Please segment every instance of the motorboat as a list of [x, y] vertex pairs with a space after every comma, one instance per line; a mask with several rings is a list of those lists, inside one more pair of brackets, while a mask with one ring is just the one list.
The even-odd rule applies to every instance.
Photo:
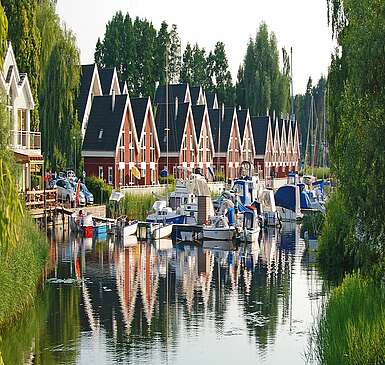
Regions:
[[301, 220], [303, 217], [303, 213], [301, 213], [300, 198], [300, 186], [291, 184], [287, 184], [282, 186], [278, 189], [274, 195], [278, 213], [282, 221], [287, 222], [291, 222]]
[[170, 236], [172, 232], [173, 226], [174, 225], [165, 223], [144, 222], [138, 222], [137, 236], [139, 240], [156, 240], [168, 237]]
[[262, 189], [259, 194], [258, 200], [261, 206], [261, 214], [263, 218], [263, 224], [266, 226], [277, 226], [279, 223], [279, 219], [273, 190], [269, 189]]
[[97, 236], [106, 235], [107, 233], [107, 224], [105, 223], [95, 223], [94, 221], [93, 230], [93, 234]]
[[185, 215], [179, 213], [175, 210], [168, 206], [166, 201], [162, 200], [159, 200], [154, 203], [152, 208], [153, 212], [146, 217], [146, 221], [152, 223], [178, 224], [184, 224]]
[[126, 237], [133, 235], [135, 235], [137, 230], [138, 222], [137, 220], [130, 221], [124, 216], [118, 218], [116, 227], [118, 236], [125, 238]]
[[212, 225], [203, 227], [203, 240], [215, 240], [219, 241], [226, 240], [234, 240], [236, 233], [236, 228], [229, 225], [227, 219], [223, 216], [214, 217], [216, 218]]
[[243, 227], [240, 237], [240, 239], [244, 241], [250, 243], [259, 241], [258, 240], [258, 239], [260, 231], [260, 225], [258, 211], [255, 209], [251, 209], [249, 210], [244, 212], [243, 217]]

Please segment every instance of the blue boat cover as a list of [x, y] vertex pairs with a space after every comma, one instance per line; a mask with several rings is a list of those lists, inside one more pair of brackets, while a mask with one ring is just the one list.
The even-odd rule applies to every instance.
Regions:
[[312, 208], [312, 204], [310, 199], [306, 191], [304, 190], [302, 190], [300, 194], [300, 205], [301, 209], [310, 209]]
[[296, 186], [292, 185], [286, 185], [281, 187], [280, 187], [275, 194], [275, 201], [276, 205], [293, 211], [296, 211]]

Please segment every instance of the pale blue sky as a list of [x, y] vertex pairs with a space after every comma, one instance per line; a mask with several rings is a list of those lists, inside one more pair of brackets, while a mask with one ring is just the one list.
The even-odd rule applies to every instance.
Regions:
[[294, 54], [294, 89], [296, 93], [305, 91], [308, 76], [312, 76], [314, 82], [319, 79], [321, 74], [326, 74], [333, 45], [330, 29], [327, 24], [327, 0], [240, 0], [236, 1], [222, 0], [197, 0], [193, 1], [163, 0], [57, 0], [57, 11], [63, 21], [74, 31], [81, 54], [81, 63], [92, 63], [95, 45], [98, 37], [103, 37], [106, 23], [116, 11], [129, 12], [131, 16], [147, 17], [158, 29], [162, 20], [166, 20], [167, 24], [177, 23], [182, 42], [182, 48], [188, 42], [197, 43], [208, 50], [212, 49], [217, 41], [221, 41], [225, 43], [231, 71], [235, 80], [238, 67], [243, 59], [249, 37], [255, 37], [256, 31], [260, 22], [264, 20], [272, 31], [276, 33], [279, 45], [288, 49], [292, 46]]

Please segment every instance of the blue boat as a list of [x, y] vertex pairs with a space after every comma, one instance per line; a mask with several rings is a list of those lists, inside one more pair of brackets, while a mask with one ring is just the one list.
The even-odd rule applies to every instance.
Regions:
[[107, 224], [103, 223], [101, 224], [94, 224], [93, 229], [93, 234], [96, 235], [102, 235], [107, 234]]

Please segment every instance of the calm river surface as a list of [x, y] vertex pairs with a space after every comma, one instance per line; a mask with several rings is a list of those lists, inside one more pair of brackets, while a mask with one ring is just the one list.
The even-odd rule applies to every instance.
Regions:
[[42, 290], [35, 306], [17, 325], [4, 335], [1, 350], [6, 365], [31, 364], [184, 364], [235, 364], [240, 362], [254, 364], [304, 364], [309, 335], [324, 298], [324, 285], [314, 266], [313, 257], [305, 252], [305, 245], [299, 234], [300, 226], [286, 224], [281, 231], [273, 229], [261, 232], [259, 243], [238, 248], [224, 247], [214, 244], [207, 248], [173, 244], [169, 239], [153, 244], [137, 244], [135, 240], [125, 247], [117, 242], [77, 238], [58, 232], [52, 234], [47, 277], [62, 280], [49, 280]]

